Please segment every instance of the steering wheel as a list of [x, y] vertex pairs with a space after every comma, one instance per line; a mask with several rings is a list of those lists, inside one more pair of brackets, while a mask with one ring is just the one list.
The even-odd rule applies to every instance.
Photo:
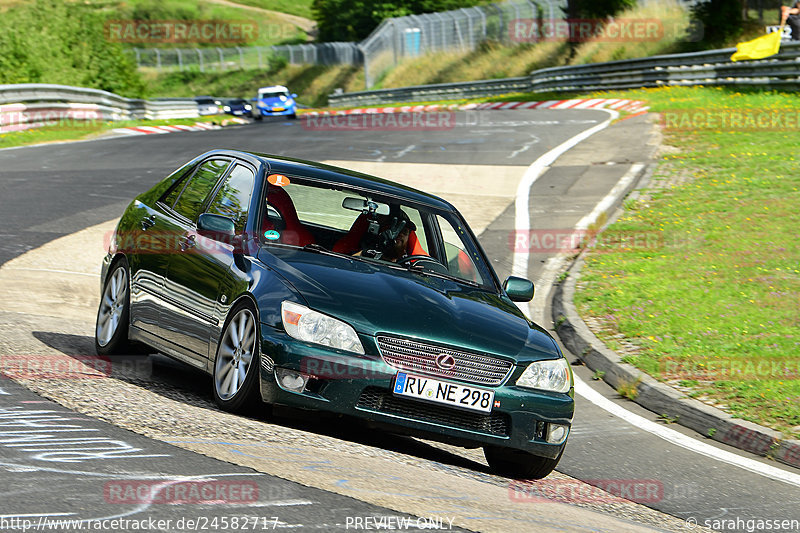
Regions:
[[405, 265], [409, 264], [414, 263], [421, 260], [426, 260], [438, 263], [436, 259], [428, 255], [418, 254], [414, 255], [411, 255], [403, 257], [397, 260], [396, 263], [400, 265]]

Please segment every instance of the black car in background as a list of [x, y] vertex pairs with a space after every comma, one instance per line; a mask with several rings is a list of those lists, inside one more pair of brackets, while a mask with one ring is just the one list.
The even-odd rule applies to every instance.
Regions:
[[223, 112], [234, 116], [239, 116], [252, 117], [252, 104], [247, 100], [240, 98], [233, 98], [223, 102]]

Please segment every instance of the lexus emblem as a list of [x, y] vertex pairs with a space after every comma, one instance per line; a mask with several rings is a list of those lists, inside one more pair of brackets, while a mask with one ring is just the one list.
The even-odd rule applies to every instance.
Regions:
[[456, 362], [453, 356], [445, 353], [441, 353], [435, 358], [436, 365], [439, 369], [446, 370], [451, 370], [456, 366]]

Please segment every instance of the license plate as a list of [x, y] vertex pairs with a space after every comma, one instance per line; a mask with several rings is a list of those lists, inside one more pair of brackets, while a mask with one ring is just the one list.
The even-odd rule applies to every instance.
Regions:
[[400, 371], [396, 377], [393, 391], [395, 395], [409, 397], [471, 410], [485, 412], [491, 412], [494, 401], [494, 391], [480, 388], [441, 381], [435, 379], [408, 374]]
[[280, 107], [275, 107], [274, 109], [273, 107], [273, 112], [285, 111], [284, 110], [284, 108]]

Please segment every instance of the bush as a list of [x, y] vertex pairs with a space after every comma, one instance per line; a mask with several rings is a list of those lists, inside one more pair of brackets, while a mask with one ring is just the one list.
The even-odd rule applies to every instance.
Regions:
[[92, 8], [75, 3], [66, 4], [55, 0], [37, 0], [31, 3], [16, 5], [2, 13], [0, 20], [0, 84], [31, 83], [49, 83], [80, 86], [100, 89], [131, 97], [144, 96], [145, 86], [136, 69], [135, 63], [119, 43], [106, 41], [104, 31], [105, 16]]
[[708, 47], [715, 48], [724, 46], [740, 36], [743, 28], [743, 15], [742, 6], [739, 1], [725, 0], [702, 0], [693, 7], [692, 12], [694, 19], [700, 22], [704, 29], [704, 36], [700, 48]]

